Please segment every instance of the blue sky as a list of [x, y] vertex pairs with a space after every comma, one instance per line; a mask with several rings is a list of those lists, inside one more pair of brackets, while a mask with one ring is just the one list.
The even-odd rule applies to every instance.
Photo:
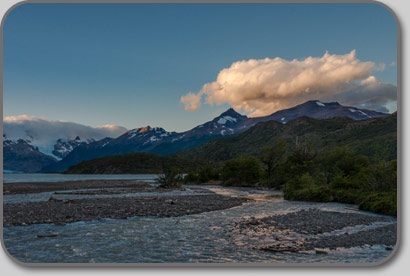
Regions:
[[198, 92], [204, 84], [215, 81], [220, 71], [236, 61], [279, 57], [286, 60], [303, 59], [309, 56], [322, 57], [327, 50], [330, 54], [345, 55], [355, 49], [357, 58], [361, 61], [370, 61], [376, 64], [385, 64], [384, 70], [371, 73], [383, 83], [396, 85], [397, 39], [396, 24], [392, 15], [378, 4], [42, 4], [24, 4], [13, 10], [8, 16], [4, 25], [4, 116], [14, 116], [23, 114], [55, 120], [65, 120], [93, 126], [111, 124], [134, 128], [146, 125], [161, 126], [168, 130], [183, 131], [209, 120], [230, 107], [228, 103], [213, 106], [205, 104], [196, 112], [185, 111], [180, 98], [190, 92]]

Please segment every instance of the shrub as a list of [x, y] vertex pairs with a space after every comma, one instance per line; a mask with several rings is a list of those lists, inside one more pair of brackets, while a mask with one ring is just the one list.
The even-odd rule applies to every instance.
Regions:
[[198, 171], [194, 172], [192, 171], [185, 175], [183, 179], [184, 183], [193, 183], [198, 184], [208, 182], [212, 180], [219, 180], [220, 176], [219, 170], [213, 166], [211, 165], [207, 165], [203, 167]]
[[344, 190], [346, 189], [340, 189], [338, 190], [334, 190], [332, 191], [333, 199], [334, 201], [342, 203], [353, 204], [359, 204], [362, 200], [364, 196], [363, 195], [361, 191], [350, 189]]
[[369, 175], [368, 188], [379, 191], [389, 191], [393, 189], [396, 189], [397, 185], [397, 159], [389, 162], [381, 162], [373, 166], [369, 170]]
[[208, 182], [211, 180], [219, 180], [219, 171], [212, 165], [208, 164], [200, 169], [198, 173], [198, 179], [199, 183], [203, 183]]
[[397, 216], [397, 191], [392, 191], [388, 192], [375, 192], [365, 197], [363, 201], [359, 204], [359, 209], [379, 213], [389, 215]]
[[365, 156], [355, 154], [351, 149], [343, 147], [338, 147], [334, 149], [325, 153], [323, 157], [318, 161], [321, 167], [321, 169], [325, 172], [329, 182], [335, 177], [339, 176], [344, 177], [349, 177], [357, 174], [363, 169], [369, 167], [370, 164], [367, 157]]
[[306, 173], [300, 177], [292, 180], [289, 184], [287, 184], [284, 190], [284, 198], [288, 200], [306, 201], [319, 202], [326, 202], [333, 201], [333, 197], [330, 188], [326, 185], [322, 184], [323, 180], [318, 177], [316, 177], [320, 179], [315, 180], [310, 174]]
[[243, 156], [225, 162], [222, 168], [221, 174], [224, 185], [229, 186], [253, 186], [260, 181], [263, 174], [263, 171], [260, 164], [256, 158], [248, 156]]
[[190, 172], [184, 176], [183, 181], [183, 182], [188, 184], [189, 183], [198, 183], [199, 181], [198, 175], [194, 172]]
[[170, 189], [171, 188], [178, 188], [182, 186], [180, 181], [181, 181], [180, 173], [179, 175], [176, 170], [166, 170], [164, 174], [159, 176], [156, 180], [160, 183], [159, 187], [162, 188]]

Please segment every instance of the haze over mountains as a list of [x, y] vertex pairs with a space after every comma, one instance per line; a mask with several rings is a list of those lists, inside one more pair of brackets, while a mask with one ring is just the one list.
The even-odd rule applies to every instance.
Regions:
[[[304, 116], [316, 119], [323, 119], [337, 117], [346, 117], [356, 120], [360, 120], [386, 116], [389, 114], [352, 107], [343, 106], [336, 102], [324, 103], [316, 100], [312, 100], [288, 109], [278, 111], [268, 116], [249, 118], [236, 112], [231, 108], [212, 120], [185, 132], [169, 132], [159, 127], [148, 126], [125, 131], [121, 128], [111, 129], [111, 137], [85, 138], [79, 135], [71, 140], [64, 137], [55, 137], [50, 151], [49, 145], [46, 151], [41, 148], [35, 146], [27, 136], [27, 132], [15, 125], [10, 126], [4, 128], [3, 146], [4, 150], [4, 170], [25, 172], [52, 171], [64, 171], [73, 165], [85, 160], [101, 157], [134, 152], [146, 152], [161, 155], [170, 155], [182, 150], [192, 149], [218, 137], [229, 136], [243, 132], [260, 122], [275, 121], [285, 124], [297, 118]], [[122, 134], [115, 138], [113, 134], [121, 130]], [[12, 129], [13, 137], [9, 138], [10, 129]], [[20, 133], [25, 137], [19, 137], [15, 134]], [[46, 132], [43, 136], [50, 137]], [[35, 132], [31, 127], [31, 133]]]
[[[25, 115], [13, 116], [4, 118], [3, 127], [3, 139], [15, 141], [22, 139], [35, 147], [38, 147], [40, 151], [46, 154], [51, 155], [57, 159], [64, 158], [63, 147], [69, 148], [68, 145], [62, 145], [62, 143], [71, 141], [74, 143], [87, 143], [102, 139], [106, 137], [117, 137], [126, 131], [127, 129], [123, 127], [112, 125], [107, 125], [95, 127], [92, 127], [71, 122], [61, 121], [53, 121], [42, 118], [35, 117]], [[58, 144], [60, 138], [59, 144], [56, 149], [54, 145]]]

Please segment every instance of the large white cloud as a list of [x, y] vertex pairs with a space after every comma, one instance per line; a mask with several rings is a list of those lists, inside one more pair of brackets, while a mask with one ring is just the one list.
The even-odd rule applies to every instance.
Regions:
[[287, 108], [311, 99], [322, 99], [339, 101], [343, 104], [358, 105], [365, 104], [379, 107], [383, 110], [383, 105], [397, 99], [396, 86], [383, 84], [371, 75], [372, 71], [384, 70], [384, 64], [377, 65], [372, 62], [362, 62], [357, 59], [355, 49], [344, 55], [332, 55], [326, 52], [322, 57], [311, 57], [301, 60], [285, 60], [278, 57], [272, 59], [268, 58], [257, 60], [253, 59], [235, 62], [231, 66], [220, 71], [215, 81], [204, 85], [197, 94], [191, 92], [180, 98], [186, 110], [195, 111], [200, 107], [202, 95], [206, 97], [206, 103], [211, 104], [229, 103], [237, 110], [243, 110], [247, 112], [251, 112], [250, 116], [261, 116], [268, 115], [280, 109]]
[[7, 139], [14, 140], [20, 139], [29, 140], [43, 152], [49, 154], [51, 154], [54, 145], [58, 139], [63, 139], [70, 140], [74, 139], [78, 136], [83, 140], [93, 139], [98, 140], [107, 137], [116, 137], [128, 130], [126, 128], [114, 125], [105, 125], [96, 127], [92, 127], [65, 121], [53, 121], [41, 118], [25, 115], [21, 115], [19, 116], [13, 116], [5, 117], [3, 123], [3, 132]]

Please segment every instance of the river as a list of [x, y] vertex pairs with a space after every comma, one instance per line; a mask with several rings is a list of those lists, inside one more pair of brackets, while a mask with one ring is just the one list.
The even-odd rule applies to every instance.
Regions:
[[[10, 254], [19, 261], [31, 263], [230, 263], [374, 263], [382, 261], [391, 254], [383, 244], [378, 245], [336, 249], [328, 251], [328, 254], [317, 254], [313, 251], [301, 253], [273, 253], [256, 249], [269, 243], [270, 236], [247, 237], [234, 230], [235, 223], [254, 217], [262, 217], [278, 214], [284, 214], [310, 208], [347, 213], [359, 213], [375, 216], [381, 216], [373, 213], [350, 210], [351, 205], [335, 203], [315, 203], [286, 201], [276, 196], [278, 191], [260, 190], [248, 188], [231, 188], [215, 186], [198, 186], [220, 194], [235, 196], [246, 196], [255, 200], [237, 207], [229, 209], [179, 217], [136, 217], [125, 219], [105, 219], [82, 222], [68, 223], [62, 226], [53, 224], [35, 224], [27, 226], [11, 226], [3, 228], [4, 244]], [[51, 174], [17, 175], [5, 174], [4, 182], [81, 180], [90, 179], [132, 179], [152, 182], [156, 175], [63, 175]], [[46, 200], [51, 194], [42, 193], [38, 194], [4, 195], [4, 203]], [[378, 226], [377, 225], [359, 225], [342, 230], [355, 232]], [[169, 192], [181, 195], [195, 193], [193, 186], [186, 186], [184, 191]], [[397, 223], [394, 217], [382, 216], [389, 219], [384, 224]], [[45, 235], [53, 235], [53, 237], [38, 238], [38, 234]], [[324, 234], [337, 236], [341, 232]], [[132, 194], [123, 194], [122, 196], [136, 196]]]

